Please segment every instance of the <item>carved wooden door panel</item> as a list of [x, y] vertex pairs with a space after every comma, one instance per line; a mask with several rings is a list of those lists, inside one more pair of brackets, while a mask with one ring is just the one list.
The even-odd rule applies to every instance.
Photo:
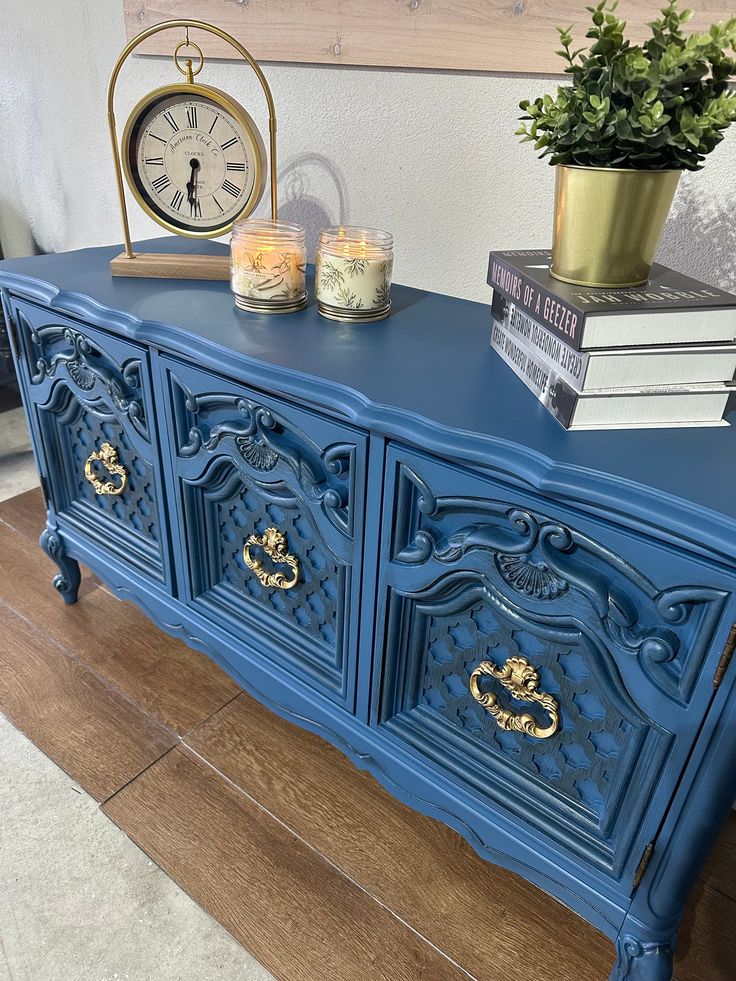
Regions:
[[386, 506], [394, 518], [384, 526], [381, 553], [377, 642], [372, 723], [436, 764], [484, 803], [521, 821], [546, 852], [558, 848], [583, 860], [629, 894], [646, 845], [655, 838], [662, 812], [671, 797], [710, 700], [713, 686], [695, 684], [703, 672], [714, 672], [719, 654], [710, 645], [730, 594], [715, 584], [714, 573], [692, 556], [566, 508], [564, 521], [551, 501], [394, 445], [388, 452]]
[[352, 710], [355, 694], [366, 443], [364, 435], [348, 426], [169, 359], [162, 359], [170, 421], [178, 528], [186, 561], [182, 573], [187, 603], [288, 670]]
[[46, 458], [49, 497], [59, 519], [94, 542], [101, 549], [117, 555], [149, 577], [170, 584], [170, 574], [163, 557], [166, 553], [166, 526], [152, 407], [150, 373], [145, 349], [25, 302], [18, 302], [14, 311], [22, 354], [20, 362], [33, 406], [32, 425], [38, 432], [37, 446]]

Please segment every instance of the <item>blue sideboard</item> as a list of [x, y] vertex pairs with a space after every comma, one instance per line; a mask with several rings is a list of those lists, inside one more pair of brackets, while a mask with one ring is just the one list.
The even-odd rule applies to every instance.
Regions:
[[[531, 880], [605, 932], [618, 945], [612, 979], [668, 980], [683, 905], [736, 793], [736, 599], [736, 430], [730, 428], [565, 433], [489, 348], [489, 307], [396, 286], [392, 318], [376, 325], [338, 325], [320, 319], [313, 306], [295, 315], [267, 318], [236, 311], [227, 284], [111, 278], [108, 263], [119, 247], [0, 262], [0, 284], [48, 512], [41, 544], [59, 567], [53, 584], [68, 604], [76, 600], [81, 560], [120, 596], [138, 603], [156, 624], [210, 656], [270, 709], [329, 740], [404, 802], [453, 826], [482, 856]], [[147, 251], [202, 251], [202, 244], [162, 238], [140, 246]]]

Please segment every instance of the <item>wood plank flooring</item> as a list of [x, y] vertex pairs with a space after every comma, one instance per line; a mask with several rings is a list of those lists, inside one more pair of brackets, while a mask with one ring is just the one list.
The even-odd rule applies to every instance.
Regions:
[[[183, 645], [153, 626], [144, 614], [131, 604], [120, 602], [89, 573], [83, 576], [81, 594], [85, 601], [69, 606], [64, 605], [49, 583], [55, 567], [39, 548], [28, 543], [37, 541], [43, 526], [43, 506], [39, 491], [33, 491], [0, 504], [0, 550], [4, 572], [0, 579], [0, 599], [31, 623], [43, 623], [45, 631], [61, 646], [91, 668], [112, 687], [180, 735], [189, 731], [238, 694], [238, 685], [200, 653], [189, 650], [182, 658]], [[10, 524], [16, 519], [21, 527], [18, 531]], [[27, 497], [26, 508], [17, 503]]]
[[[39, 491], [0, 503], [0, 710], [101, 802], [107, 814], [281, 981], [508, 981], [519, 976], [575, 981], [606, 981], [613, 959], [613, 945], [588, 924], [515, 875], [483, 862], [455, 832], [406, 808], [322, 740], [277, 718], [244, 694], [210, 661], [160, 632], [130, 604], [120, 602], [88, 575], [82, 600], [67, 608], [49, 584], [55, 568], [35, 544], [45, 521]], [[736, 819], [730, 820], [694, 892], [681, 932], [675, 975], [677, 981], [730, 981], [736, 974]]]
[[[500, 868], [489, 873], [467, 843], [450, 829], [399, 804], [368, 775], [357, 771], [343, 755], [318, 737], [305, 732], [293, 740], [294, 728], [243, 694], [188, 737], [187, 744], [234, 783], [252, 793], [265, 808], [407, 922], [421, 925], [422, 934], [478, 978], [504, 977], [512, 968], [511, 960], [521, 939], [519, 910], [535, 910], [532, 917], [524, 916], [524, 943], [531, 949], [544, 949], [559, 979], [605, 977], [611, 961], [611, 944], [592, 927], [582, 927], [578, 916], [554, 902], [541, 903], [538, 888]], [[482, 923], [494, 942], [489, 945], [472, 925]]]
[[409, 981], [418, 977], [440, 981], [460, 981], [466, 975], [406, 927], [356, 885], [319, 857], [284, 825], [267, 817], [255, 802], [220, 777], [209, 766], [176, 749], [108, 802], [104, 809], [132, 838], [241, 941], [247, 949], [278, 977], [294, 979], [340, 978], [346, 981]]
[[6, 716], [96, 799], [105, 800], [157, 759], [176, 742], [176, 737], [152, 716], [143, 712], [131, 702], [117, 695], [85, 665], [65, 652], [47, 635], [40, 634], [6, 605], [0, 603], [0, 630], [6, 642], [0, 645], [0, 710]]

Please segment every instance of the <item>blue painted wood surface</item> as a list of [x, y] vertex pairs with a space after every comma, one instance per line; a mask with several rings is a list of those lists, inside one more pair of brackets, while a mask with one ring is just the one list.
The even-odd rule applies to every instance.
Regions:
[[[0, 263], [0, 287], [19, 342], [15, 352], [36, 457], [47, 494], [48, 522], [41, 544], [60, 567], [54, 584], [66, 602], [75, 600], [81, 560], [123, 597], [133, 599], [162, 627], [213, 658], [274, 711], [327, 738], [406, 803], [453, 826], [487, 859], [515, 870], [559, 898], [617, 941], [614, 981], [669, 978], [676, 932], [686, 896], [736, 792], [736, 684], [732, 668], [715, 691], [713, 681], [736, 610], [736, 438], [732, 429], [566, 433], [489, 350], [489, 307], [397, 286], [392, 318], [376, 325], [342, 326], [321, 320], [314, 309], [272, 320], [236, 310], [226, 284], [113, 279], [108, 270], [112, 248]], [[499, 666], [511, 654], [526, 657], [539, 669], [541, 686], [559, 701], [562, 730], [548, 740], [501, 730], [468, 691], [469, 673], [484, 659]], [[289, 594], [257, 584], [242, 560], [243, 539], [279, 524], [300, 564], [300, 582]], [[104, 439], [115, 442], [131, 480], [126, 492], [115, 498], [96, 497], [82, 475], [86, 455]], [[221, 246], [165, 239], [141, 247], [171, 251], [219, 250]], [[539, 711], [502, 695], [517, 710]]]
[[[2, 262], [3, 284], [18, 286], [56, 308], [106, 323], [172, 351], [197, 351], [200, 360], [249, 383], [259, 380], [270, 389], [315, 398], [362, 425], [491, 465], [504, 463], [512, 476], [611, 510], [619, 502], [611, 493], [612, 479], [626, 486], [628, 506], [621, 514], [623, 520], [641, 513], [654, 523], [661, 512], [659, 496], [682, 532], [687, 532], [689, 518], [678, 512], [676, 499], [683, 499], [712, 513], [699, 512], [701, 535], [736, 558], [736, 535], [722, 517], [736, 518], [736, 433], [734, 429], [652, 430], [568, 433], [529, 395], [490, 348], [490, 311], [485, 305], [397, 286], [393, 293], [394, 311], [388, 321], [359, 326], [335, 325], [319, 317], [313, 302], [304, 312], [275, 319], [237, 311], [227, 284], [111, 278], [106, 262], [121, 250], [114, 247]], [[220, 243], [195, 243], [170, 237], [138, 243], [139, 251], [224, 252]], [[660, 492], [642, 494], [631, 482]], [[683, 466], [683, 461], [697, 461], [697, 466]]]

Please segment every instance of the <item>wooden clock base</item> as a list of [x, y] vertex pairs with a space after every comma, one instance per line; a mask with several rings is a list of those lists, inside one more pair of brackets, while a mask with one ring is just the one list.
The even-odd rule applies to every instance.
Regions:
[[228, 255], [196, 255], [157, 253], [138, 253], [131, 257], [122, 253], [110, 261], [110, 268], [113, 276], [127, 277], [222, 281], [228, 281], [230, 277], [230, 263]]

